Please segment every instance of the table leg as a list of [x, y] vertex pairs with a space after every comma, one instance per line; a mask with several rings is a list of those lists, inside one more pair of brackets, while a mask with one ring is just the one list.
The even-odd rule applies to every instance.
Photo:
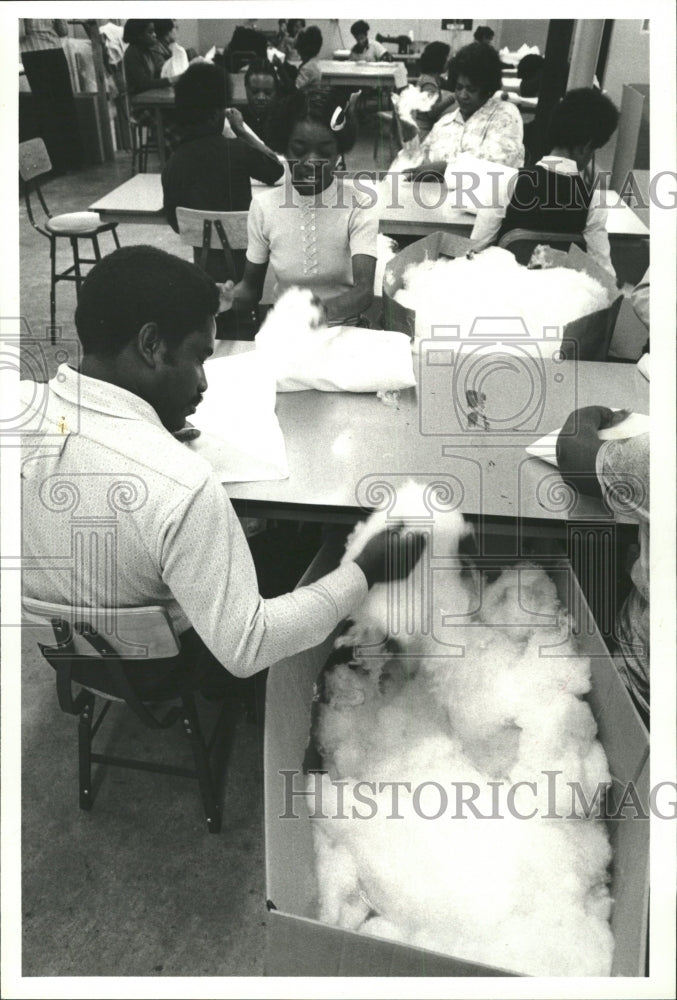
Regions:
[[155, 109], [156, 131], [158, 150], [158, 156], [160, 171], [164, 168], [166, 160], [165, 151], [165, 145], [164, 122], [163, 109], [158, 105]]

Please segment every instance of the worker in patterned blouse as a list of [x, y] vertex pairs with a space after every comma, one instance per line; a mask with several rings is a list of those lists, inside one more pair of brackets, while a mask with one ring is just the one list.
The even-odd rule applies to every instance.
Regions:
[[276, 279], [275, 298], [292, 285], [311, 289], [322, 304], [327, 324], [356, 324], [372, 302], [377, 250], [378, 218], [371, 195], [344, 185], [336, 175], [338, 157], [353, 145], [354, 128], [348, 106], [342, 108], [332, 90], [294, 92], [282, 100], [271, 120], [270, 140], [273, 148], [286, 156], [290, 168], [282, 185], [263, 192], [252, 201], [248, 219], [248, 244], [243, 279], [237, 286], [224, 292], [224, 306], [229, 296], [240, 305], [255, 305], [260, 302], [268, 265], [272, 266]]
[[[475, 42], [459, 50], [450, 63], [449, 82], [456, 99], [456, 106], [438, 120], [419, 148], [422, 159], [414, 169], [408, 172], [413, 179], [423, 176], [443, 175], [447, 164], [454, 162], [461, 153], [469, 153], [476, 157], [513, 167], [521, 167], [524, 161], [523, 126], [519, 110], [501, 97], [501, 66], [498, 54], [490, 45]], [[405, 140], [416, 139], [415, 127], [403, 122], [403, 133]], [[416, 152], [410, 145], [409, 153]]]

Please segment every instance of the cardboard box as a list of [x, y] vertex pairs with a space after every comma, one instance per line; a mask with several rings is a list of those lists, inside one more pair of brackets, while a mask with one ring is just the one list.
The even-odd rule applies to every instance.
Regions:
[[[569, 323], [564, 327], [561, 348], [567, 360], [605, 361], [623, 297], [617, 288], [614, 279], [575, 244], [566, 252], [547, 249], [548, 265], [565, 267], [585, 272], [602, 284], [609, 296], [610, 306]], [[415, 335], [415, 311], [395, 301], [396, 292], [403, 287], [404, 272], [410, 265], [443, 257], [452, 259], [466, 254], [474, 248], [471, 239], [439, 231], [431, 234], [402, 249], [385, 267], [383, 289], [384, 328], [406, 333], [413, 339]]]
[[[308, 812], [303, 796], [294, 799], [294, 811], [299, 818], [280, 818], [285, 808], [283, 770], [301, 772], [308, 747], [314, 684], [332, 648], [332, 636], [322, 646], [276, 665], [268, 676], [264, 757], [266, 887], [269, 912], [266, 933], [265, 974], [277, 976], [512, 976], [516, 973], [459, 960], [445, 955], [321, 924], [316, 918], [315, 858]], [[609, 795], [613, 812], [621, 789], [630, 781], [634, 782], [640, 799], [648, 815], [649, 777], [649, 738], [595, 627], [590, 629], [591, 617], [568, 561], [562, 560], [546, 567], [557, 585], [560, 600], [574, 614], [580, 651], [591, 656], [592, 688], [589, 699], [614, 779]], [[612, 976], [646, 976], [648, 912], [649, 820], [630, 818], [609, 823], [613, 851], [611, 894], [614, 900], [611, 922], [615, 943]], [[302, 582], [308, 583], [332, 569], [337, 563], [321, 552]]]

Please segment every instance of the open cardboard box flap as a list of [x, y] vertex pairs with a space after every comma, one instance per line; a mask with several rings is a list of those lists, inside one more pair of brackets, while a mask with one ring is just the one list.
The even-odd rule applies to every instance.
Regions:
[[[293, 789], [301, 789], [303, 764], [309, 740], [314, 685], [331, 650], [332, 635], [322, 645], [275, 665], [268, 676], [264, 757], [266, 886], [269, 911], [267, 920], [265, 969], [266, 975], [293, 976], [510, 976], [514, 973], [320, 923], [316, 918], [316, 887], [315, 860], [307, 800], [302, 794], [289, 799], [290, 780], [280, 772], [295, 771]], [[569, 563], [565, 560], [548, 567], [562, 603], [573, 612], [580, 653], [591, 657], [592, 691], [588, 697], [615, 782], [609, 792], [613, 812], [626, 784], [633, 781], [638, 799], [649, 815], [649, 738], [599, 634]], [[614, 902], [611, 921], [615, 942], [612, 976], [646, 976], [649, 866], [649, 819], [627, 818], [609, 823], [613, 853], [611, 891]], [[301, 583], [310, 583], [336, 566], [336, 557], [328, 558], [323, 549]], [[285, 811], [296, 814], [283, 819]]]

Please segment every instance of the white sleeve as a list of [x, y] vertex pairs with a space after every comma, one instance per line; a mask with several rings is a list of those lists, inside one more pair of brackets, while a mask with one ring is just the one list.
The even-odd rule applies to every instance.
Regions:
[[223, 486], [210, 474], [198, 489], [179, 502], [170, 516], [163, 536], [159, 539], [157, 556], [163, 578], [194, 628], [218, 660], [234, 675], [244, 677], [257, 672], [284, 658], [321, 643], [338, 624], [366, 598], [367, 584], [363, 573], [355, 563], [347, 563], [311, 585], [267, 601], [259, 595], [255, 568], [243, 531]]
[[267, 263], [270, 256], [270, 243], [264, 231], [264, 212], [259, 198], [253, 198], [250, 205], [247, 222], [248, 238], [246, 257], [251, 263], [260, 264]]
[[585, 239], [587, 252], [602, 268], [615, 278], [615, 272], [611, 261], [609, 237], [606, 226], [608, 211], [603, 205], [603, 194], [597, 186], [593, 193], [583, 234]]

